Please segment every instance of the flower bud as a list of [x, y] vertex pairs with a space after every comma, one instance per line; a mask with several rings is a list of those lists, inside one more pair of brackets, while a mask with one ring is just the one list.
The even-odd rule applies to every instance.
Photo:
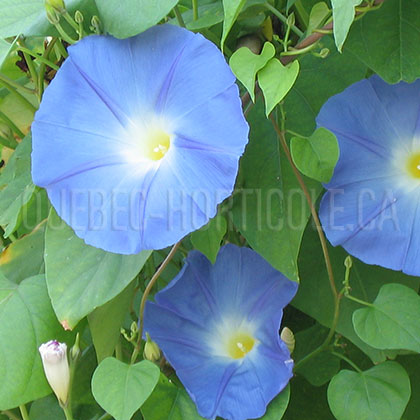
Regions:
[[65, 11], [65, 5], [63, 0], [45, 0], [45, 6], [46, 8], [51, 7], [57, 11], [57, 12], [62, 13]]
[[47, 4], [45, 4], [47, 18], [50, 23], [54, 25], [55, 25], [60, 22], [58, 21], [60, 20], [59, 16], [54, 8]]
[[79, 333], [77, 333], [74, 345], [71, 347], [70, 351], [71, 361], [73, 362], [77, 360], [81, 352], [80, 347], [80, 338]]
[[83, 23], [84, 19], [84, 17], [82, 13], [78, 10], [77, 9], [74, 16], [74, 20], [79, 24]]
[[91, 20], [91, 24], [90, 28], [94, 33], [99, 34], [101, 33], [101, 23], [98, 16], [94, 15]]
[[39, 347], [45, 374], [49, 384], [59, 400], [60, 404], [64, 405], [67, 403], [68, 397], [70, 378], [70, 372], [67, 357], [67, 345], [64, 343], [60, 343], [56, 340], [52, 340], [43, 344]]
[[147, 340], [145, 344], [143, 355], [145, 359], [154, 362], [160, 359], [160, 350], [157, 344], [151, 340], [151, 339], [148, 333], [146, 333]]
[[288, 327], [284, 327], [282, 331], [280, 336], [282, 341], [285, 343], [288, 348], [290, 353], [291, 353], [294, 351], [295, 345], [295, 338], [293, 333]]

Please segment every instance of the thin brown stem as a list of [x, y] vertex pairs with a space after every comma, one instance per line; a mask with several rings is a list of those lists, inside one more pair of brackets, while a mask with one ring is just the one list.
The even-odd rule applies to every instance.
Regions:
[[134, 363], [140, 351], [144, 326], [144, 311], [146, 302], [150, 292], [161, 274], [170, 262], [174, 256], [177, 250], [181, 243], [180, 241], [174, 245], [169, 253], [158, 269], [152, 277], [150, 281], [147, 285], [142, 297], [140, 305], [139, 315], [140, 325], [139, 323], [138, 339], [134, 350], [131, 359], [131, 363]]
[[299, 171], [295, 165], [291, 156], [284, 134], [280, 129], [273, 115], [271, 113], [270, 119], [279, 138], [282, 147], [297, 180], [304, 194], [316, 227], [321, 244], [331, 288], [335, 301], [338, 297], [338, 293], [336, 287], [332, 268], [327, 246], [327, 242], [317, 213], [309, 192]]

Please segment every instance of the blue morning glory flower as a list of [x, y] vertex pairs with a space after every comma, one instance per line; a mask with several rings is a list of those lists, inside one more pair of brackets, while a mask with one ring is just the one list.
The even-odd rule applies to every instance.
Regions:
[[260, 417], [265, 413], [267, 404], [285, 387], [292, 375], [293, 362], [288, 349], [278, 335], [283, 309], [296, 293], [297, 283], [291, 281], [273, 268], [260, 256], [250, 249], [228, 244], [220, 249], [215, 265], [197, 251], [190, 252], [183, 269], [167, 287], [155, 295], [155, 303], [147, 302], [145, 313], [145, 330], [160, 347], [198, 408], [199, 415], [211, 420], [217, 416], [231, 420], [243, 420]]
[[340, 148], [340, 157], [331, 180], [326, 186], [327, 191], [322, 200], [320, 208], [320, 217], [327, 236], [333, 245], [341, 245], [351, 254], [365, 262], [415, 275], [420, 275], [420, 237], [417, 233], [420, 229], [420, 90], [420, 80], [410, 84], [402, 82], [390, 86], [377, 76], [353, 84], [341, 93], [329, 99], [317, 116], [317, 124], [330, 130], [337, 136]]
[[244, 118], [235, 79], [220, 51], [202, 36], [172, 25], [159, 25], [131, 39], [118, 40], [108, 36], [89, 36], [69, 48], [69, 56], [46, 91], [32, 127], [33, 140], [32, 175], [36, 185], [46, 188], [51, 202], [58, 213], [86, 243], [113, 252], [125, 254], [136, 253], [144, 249], [160, 249], [176, 242], [190, 232], [204, 225], [216, 212], [217, 204], [232, 193], [238, 168], [238, 163], [248, 139], [248, 126]]

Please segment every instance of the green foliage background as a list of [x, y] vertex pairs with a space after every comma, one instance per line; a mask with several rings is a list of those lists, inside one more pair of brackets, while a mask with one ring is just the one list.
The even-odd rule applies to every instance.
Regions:
[[324, 183], [329, 181], [340, 153], [334, 135], [323, 128], [315, 131], [315, 117], [326, 100], [355, 82], [375, 73], [389, 83], [411, 82], [420, 77], [420, 0], [180, 0], [147, 1], [143, 0], [67, 0], [66, 11], [59, 8], [60, 0], [51, 0], [48, 20], [44, 0], [0, 0], [0, 247], [0, 419], [64, 419], [63, 415], [45, 379], [37, 347], [53, 337], [72, 346], [78, 332], [81, 350], [73, 385], [72, 407], [75, 419], [160, 420], [199, 420], [195, 406], [170, 367], [141, 359], [143, 345], [135, 333], [144, 289], [170, 250], [145, 251], [133, 256], [115, 255], [86, 245], [54, 212], [44, 191], [33, 185], [30, 173], [31, 136], [29, 127], [48, 81], [66, 57], [65, 46], [90, 33], [109, 33], [118, 38], [133, 36], [158, 23], [167, 22], [200, 32], [220, 47], [238, 79], [250, 130], [250, 141], [241, 160], [235, 191], [219, 208], [218, 214], [209, 224], [185, 238], [153, 288], [150, 297], [178, 274], [188, 250], [199, 249], [214, 263], [219, 248], [225, 241], [251, 247], [289, 278], [300, 283], [297, 295], [285, 312], [283, 324], [295, 332], [295, 376], [285, 390], [271, 402], [263, 420], [375, 420], [418, 420], [420, 407], [420, 314], [419, 279], [347, 258], [345, 250], [327, 246], [333, 274], [328, 274], [310, 203], [315, 207]]

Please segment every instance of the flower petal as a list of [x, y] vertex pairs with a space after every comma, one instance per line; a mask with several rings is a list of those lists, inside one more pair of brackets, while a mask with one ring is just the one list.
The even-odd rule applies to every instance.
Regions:
[[113, 166], [99, 166], [55, 181], [51, 188], [47, 187], [48, 195], [52, 204], [66, 223], [72, 226], [78, 236], [85, 240], [86, 244], [106, 249], [110, 252], [116, 252], [124, 254], [138, 253], [142, 249], [142, 226], [144, 202], [144, 193], [155, 171], [146, 168], [135, 168], [131, 165], [118, 164]]
[[[410, 148], [414, 132], [417, 128], [420, 106], [420, 98], [417, 93], [420, 86], [420, 80], [411, 85], [400, 83], [389, 88], [377, 75], [370, 78], [363, 80], [352, 85], [343, 92], [330, 98], [323, 106], [316, 120], [318, 126], [325, 127], [332, 131], [339, 137], [344, 133], [351, 137], [365, 141], [373, 148], [391, 151], [398, 141], [401, 147]], [[401, 98], [403, 98], [405, 106], [401, 107]]]
[[172, 68], [164, 90], [162, 90], [157, 107], [169, 119], [174, 119], [179, 118], [209, 102], [215, 97], [227, 90], [235, 83], [236, 79], [226, 62], [223, 56], [215, 45], [207, 40], [200, 34], [195, 34], [185, 46], [182, 50]]

